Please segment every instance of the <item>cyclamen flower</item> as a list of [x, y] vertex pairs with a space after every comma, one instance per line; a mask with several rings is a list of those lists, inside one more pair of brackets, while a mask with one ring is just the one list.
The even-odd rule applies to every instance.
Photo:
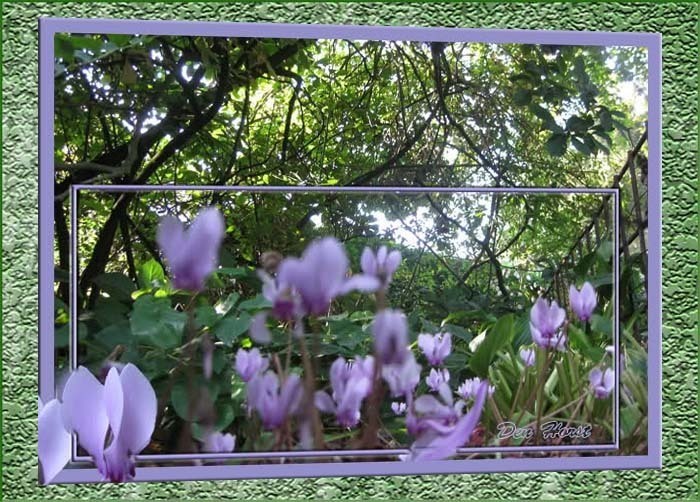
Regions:
[[532, 367], [535, 363], [535, 351], [532, 349], [521, 349], [519, 353], [521, 359], [526, 367]]
[[279, 284], [293, 289], [299, 294], [305, 313], [313, 315], [321, 315], [326, 314], [333, 299], [355, 290], [366, 292], [374, 292], [381, 286], [377, 278], [366, 275], [357, 275], [347, 278], [349, 262], [343, 247], [337, 239], [331, 237], [327, 237], [310, 243], [300, 258], [286, 258], [279, 265], [277, 277]]
[[[465, 380], [457, 389], [457, 394], [461, 397], [466, 400], [475, 398], [476, 394], [482, 383], [482, 380], [478, 377], [473, 377], [475, 378]], [[488, 385], [487, 390], [488, 396], [492, 396], [495, 391], [495, 387], [492, 385]]]
[[273, 277], [263, 270], [258, 270], [258, 275], [263, 283], [262, 293], [265, 298], [273, 304], [271, 312], [274, 317], [282, 321], [291, 321], [303, 316], [303, 310], [299, 294], [289, 285], [280, 282], [278, 278]]
[[204, 440], [202, 450], [208, 453], [229, 453], [234, 451], [236, 436], [232, 436], [231, 434], [224, 434], [220, 432], [214, 432], [207, 434]]
[[241, 348], [236, 352], [235, 367], [236, 371], [244, 382], [249, 382], [257, 375], [263, 372], [268, 368], [269, 362], [267, 358], [261, 356], [259, 349], [254, 348], [249, 351], [247, 351]]
[[531, 310], [530, 315], [530, 328], [532, 339], [539, 347], [547, 349], [551, 348], [562, 351], [565, 350], [566, 336], [559, 329], [565, 320], [566, 312], [563, 308], [559, 307], [555, 300], [551, 304], [542, 298], [538, 298]]
[[361, 268], [364, 274], [375, 277], [380, 281], [382, 288], [386, 288], [390, 283], [394, 273], [397, 269], [401, 261], [401, 255], [398, 250], [388, 251], [386, 246], [381, 246], [377, 251], [376, 255], [369, 247], [365, 247], [361, 256]]
[[591, 388], [593, 391], [596, 398], [601, 399], [607, 398], [611, 393], [614, 387], [615, 378], [613, 370], [607, 367], [603, 372], [600, 368], [596, 367], [589, 374], [589, 380]]
[[161, 220], [157, 233], [157, 242], [163, 253], [170, 269], [174, 286], [179, 289], [194, 291], [201, 291], [204, 287], [206, 278], [217, 268], [219, 249], [224, 239], [225, 229], [223, 217], [215, 207], [208, 207], [199, 212], [193, 223], [185, 231], [183, 223], [173, 216], [167, 216]]
[[398, 415], [402, 415], [406, 413], [407, 406], [405, 402], [392, 402], [391, 404], [391, 408], [394, 414], [398, 416]]
[[597, 296], [594, 288], [589, 282], [585, 282], [580, 291], [572, 284], [569, 289], [569, 298], [571, 309], [582, 322], [587, 322], [590, 318], [597, 304]]
[[[422, 396], [415, 401], [416, 412], [425, 416], [420, 424], [420, 432], [411, 447], [411, 454], [403, 459], [412, 461], [431, 460], [441, 460], [455, 455], [458, 449], [468, 442], [474, 430], [480, 419], [488, 390], [488, 382], [483, 381], [476, 390], [474, 402], [469, 412], [457, 419], [455, 423], [450, 422], [450, 407], [440, 402], [432, 396]], [[448, 423], [439, 419], [444, 416], [448, 419]]]
[[441, 384], [449, 382], [450, 376], [449, 371], [446, 369], [439, 370], [434, 368], [432, 368], [429, 375], [425, 378], [426, 383], [431, 390], [437, 392], [439, 389]]
[[372, 327], [372, 332], [374, 339], [374, 343], [375, 353], [383, 365], [403, 364], [411, 350], [408, 349], [408, 324], [405, 316], [401, 311], [387, 309], [389, 310], [383, 310], [376, 314]]
[[318, 409], [327, 413], [335, 413], [338, 424], [344, 427], [355, 427], [360, 421], [360, 408], [363, 400], [372, 392], [372, 380], [374, 373], [374, 360], [370, 355], [365, 358], [357, 357], [354, 363], [348, 363], [343, 357], [339, 357], [330, 367], [330, 378], [332, 389], [332, 397], [322, 391], [316, 391], [314, 398], [315, 404]]
[[272, 370], [258, 375], [247, 384], [247, 399], [249, 408], [257, 411], [266, 430], [272, 430], [280, 427], [289, 415], [295, 414], [300, 405], [303, 392], [300, 376], [292, 374], [288, 376], [280, 388], [280, 384], [278, 376]]
[[[109, 371], [104, 386], [85, 368], [81, 366], [69, 377], [64, 389], [61, 404], [56, 400], [51, 401], [40, 411], [39, 426], [39, 452], [45, 483], [61, 470], [59, 465], [65, 454], [66, 431], [76, 433], [80, 445], [91, 455], [98, 470], [106, 481], [121, 482], [133, 479], [135, 472], [134, 456], [148, 445], [155, 426], [157, 401], [155, 393], [148, 379], [133, 364], [128, 364], [120, 371], [115, 366]], [[105, 448], [105, 440], [110, 437], [109, 443]], [[63, 420], [59, 420], [59, 411]]]
[[396, 363], [384, 365], [381, 367], [382, 376], [388, 385], [392, 397], [397, 397], [406, 396], [413, 393], [420, 380], [420, 376], [421, 366], [417, 364], [415, 358], [411, 352], [407, 351], [406, 359], [401, 363]]
[[71, 434], [64, 424], [61, 404], [58, 399], [53, 399], [44, 405], [39, 399], [38, 436], [38, 451], [40, 463], [41, 483], [46, 485], [60, 472], [71, 459]]
[[418, 345], [432, 366], [437, 366], [443, 363], [444, 359], [450, 355], [452, 348], [450, 333], [444, 333], [435, 335], [425, 334], [420, 334], [417, 341]]

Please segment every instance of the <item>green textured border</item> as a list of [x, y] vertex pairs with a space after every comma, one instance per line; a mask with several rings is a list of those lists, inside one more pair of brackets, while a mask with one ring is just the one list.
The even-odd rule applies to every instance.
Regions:
[[[2, 484], [4, 499], [68, 498], [73, 499], [276, 499], [280, 498], [383, 499], [464, 499], [468, 498], [533, 499], [698, 499], [698, 218], [698, 24], [700, 5], [691, 3], [517, 3], [500, 2], [429, 3], [169, 3], [75, 3], [6, 3], [2, 5], [2, 112], [2, 218], [4, 225], [2, 239], [2, 385]], [[663, 37], [663, 315], [664, 384], [663, 399], [663, 470], [553, 473], [271, 480], [38, 487], [36, 475], [37, 315], [38, 125], [38, 43], [37, 20], [40, 16], [264, 22], [444, 26], [466, 27], [659, 32]]]

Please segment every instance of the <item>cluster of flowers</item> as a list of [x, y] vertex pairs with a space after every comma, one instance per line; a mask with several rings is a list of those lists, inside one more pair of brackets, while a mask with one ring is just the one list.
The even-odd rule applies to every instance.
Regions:
[[[379, 374], [387, 385], [391, 396], [406, 401], [394, 403], [394, 408], [406, 411], [408, 430], [416, 439], [408, 459], [420, 460], [445, 458], [454, 454], [469, 438], [480, 417], [486, 394], [494, 388], [478, 381], [465, 382], [463, 397], [473, 399], [471, 410], [465, 414], [466, 399], [455, 403], [448, 383], [450, 374], [447, 369], [432, 368], [426, 380], [427, 386], [441, 398], [430, 395], [415, 397], [414, 392], [420, 380], [421, 368], [409, 347], [407, 319], [401, 311], [381, 308], [376, 314], [372, 327], [374, 355], [357, 356], [350, 362], [340, 356], [330, 367], [330, 392], [315, 390], [313, 402], [319, 411], [335, 415], [336, 422], [343, 427], [356, 427], [360, 421], [362, 403], [374, 390], [375, 375]], [[270, 343], [271, 335], [266, 325], [268, 317], [293, 322], [295, 335], [303, 336], [303, 316], [326, 315], [333, 299], [354, 290], [365, 292], [385, 291], [401, 261], [400, 252], [381, 247], [376, 253], [366, 247], [361, 256], [361, 274], [348, 276], [349, 261], [341, 244], [335, 238], [323, 238], [310, 244], [300, 258], [286, 258], [280, 263], [275, 277], [259, 271], [263, 284], [263, 295], [273, 304], [271, 309], [256, 316], [250, 327], [251, 338], [261, 344]], [[303, 391], [300, 380], [291, 374], [280, 387], [279, 376], [267, 369], [269, 364], [256, 348], [250, 351], [240, 350], [237, 355], [236, 366], [241, 378], [248, 383], [248, 407], [257, 412], [266, 428], [280, 427], [286, 418], [297, 413]], [[418, 343], [431, 366], [440, 366], [451, 351], [451, 334], [421, 334]]]
[[[333, 415], [340, 426], [351, 428], [360, 424], [362, 402], [377, 390], [374, 382], [380, 377], [388, 387], [394, 413], [406, 416], [407, 431], [416, 439], [404, 460], [432, 460], [450, 457], [467, 442], [480, 419], [486, 398], [494, 393], [495, 388], [479, 378], [467, 379], [456, 389], [457, 401], [449, 384], [450, 374], [443, 364], [452, 351], [451, 333], [419, 334], [418, 346], [431, 368], [425, 380], [429, 393], [417, 396], [415, 392], [421, 377], [421, 368], [409, 346], [407, 321], [403, 312], [382, 307], [375, 315], [372, 330], [374, 354], [354, 357], [352, 362], [340, 357], [330, 367], [330, 392], [316, 390], [310, 400], [319, 411]], [[151, 382], [132, 364], [112, 364], [101, 382], [82, 365], [70, 375], [61, 396], [39, 407], [39, 452], [43, 481], [47, 483], [60, 472], [70, 458], [70, 437], [75, 432], [79, 443], [91, 456], [104, 479], [117, 482], [133, 479], [135, 472], [134, 456], [148, 445], [155, 426], [157, 401]], [[401, 253], [382, 247], [375, 253], [367, 247], [361, 255], [361, 274], [349, 276], [349, 261], [341, 244], [335, 238], [324, 238], [310, 243], [300, 258], [286, 258], [280, 262], [275, 277], [259, 270], [264, 295], [272, 304], [271, 309], [254, 316], [249, 331], [251, 338], [259, 344], [268, 344], [272, 337], [266, 323], [269, 317], [291, 323], [294, 335], [304, 337], [303, 317], [326, 315], [334, 299], [350, 292], [385, 293], [401, 261]], [[206, 278], [218, 267], [218, 253], [225, 231], [223, 217], [215, 208], [202, 210], [188, 230], [174, 217], [165, 217], [159, 226], [157, 239], [169, 265], [172, 283], [177, 288], [196, 292], [204, 289]], [[281, 375], [270, 369], [269, 360], [256, 348], [249, 350], [239, 349], [235, 359], [235, 369], [247, 386], [247, 404], [249, 412], [256, 412], [266, 430], [279, 429], [291, 417], [301, 412], [305, 389], [298, 374]], [[544, 349], [566, 350], [565, 309], [540, 297], [530, 311], [530, 326], [533, 343]], [[580, 291], [570, 286], [570, 306], [580, 321], [588, 322], [597, 303], [596, 290], [587, 282]], [[612, 370], [595, 367], [588, 376], [595, 397], [604, 398], [610, 394], [614, 380]], [[203, 450], [209, 452], [229, 452], [235, 449], [235, 436], [212, 431], [203, 440]], [[520, 356], [526, 367], [535, 365], [535, 350], [522, 348]]]
[[[566, 310], [558, 305], [556, 301], [549, 302], [542, 298], [538, 298], [530, 312], [530, 330], [533, 342], [539, 347], [546, 350], [552, 349], [562, 352], [566, 350], [567, 338], [565, 333], [566, 323]], [[597, 295], [594, 288], [589, 282], [585, 282], [580, 291], [573, 285], [569, 286], [569, 304], [574, 315], [583, 323], [590, 322], [593, 313], [597, 305]], [[614, 371], [610, 368], [601, 368], [596, 366], [589, 372], [589, 380], [590, 386], [596, 398], [605, 399], [610, 395], [614, 387]], [[531, 349], [522, 349], [520, 355], [526, 366], [532, 366], [535, 362], [535, 352]]]

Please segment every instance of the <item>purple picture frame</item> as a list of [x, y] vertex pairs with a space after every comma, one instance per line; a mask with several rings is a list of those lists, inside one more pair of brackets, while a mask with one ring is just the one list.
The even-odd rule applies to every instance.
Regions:
[[[135, 481], [157, 481], [379, 475], [396, 475], [618, 469], [661, 468], [661, 111], [661, 38], [659, 34], [433, 28], [271, 24], [255, 23], [224, 23], [43, 18], [39, 20], [40, 43], [39, 192], [39, 394], [44, 403], [54, 397], [53, 310], [53, 112], [54, 34], [59, 33], [135, 33], [161, 35], [292, 38], [328, 38], [460, 42], [617, 46], [638, 46], [647, 48], [649, 69], [648, 154], [648, 220], [648, 320], [648, 449], [646, 455], [558, 458], [554, 469], [550, 458], [448, 460], [417, 463], [399, 462], [320, 463], [259, 465], [139, 467]], [[102, 479], [95, 467], [64, 469], [52, 483], [96, 482]], [[619, 434], [616, 426], [615, 443], [611, 445], [585, 445], [559, 448], [598, 450], [617, 449]], [[176, 187], [138, 186], [110, 186], [110, 191], [174, 189]], [[149, 460], [191, 460], [187, 455], [143, 455]], [[98, 189], [98, 186], [76, 186], [72, 187], [72, 200], [79, 189]], [[309, 187], [284, 187], [286, 191], [315, 190]], [[618, 423], [618, 396], [615, 392], [615, 423]], [[177, 189], [213, 189], [205, 186], [190, 187], [178, 186]], [[615, 192], [615, 213], [618, 206], [617, 189], [601, 189]], [[208, 454], [196, 458], [217, 459], [218, 455]], [[614, 344], [618, 343], [617, 323], [615, 323]], [[87, 457], [74, 457], [75, 462], [82, 462]], [[487, 453], [487, 448], [477, 448], [472, 450]], [[617, 237], [614, 248], [619, 257]], [[226, 187], [227, 190], [240, 190], [240, 187]], [[584, 188], [563, 190], [593, 191]], [[320, 452], [306, 452], [311, 455], [318, 457]], [[547, 190], [534, 188], [528, 190], [541, 192]], [[616, 264], [613, 275], [617, 278], [618, 269]], [[481, 191], [496, 191], [482, 186]], [[519, 452], [529, 447], [514, 447]], [[616, 382], [620, 378], [616, 364]], [[372, 191], [363, 186], [360, 191]], [[511, 188], [503, 191], [521, 191]], [[461, 191], [475, 190], [464, 187]], [[284, 452], [287, 458], [294, 455]]]

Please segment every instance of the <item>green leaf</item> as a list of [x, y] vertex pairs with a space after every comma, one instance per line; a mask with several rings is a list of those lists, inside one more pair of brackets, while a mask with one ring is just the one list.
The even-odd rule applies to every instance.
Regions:
[[540, 105], [534, 103], [529, 106], [529, 110], [536, 116], [545, 123], [545, 126], [548, 126], [550, 124], [556, 124], [554, 118], [550, 112], [546, 109]]
[[[184, 420], [199, 421], [204, 417], [199, 415], [206, 413], [207, 404], [215, 401], [221, 389], [219, 384], [213, 380], [206, 380], [200, 375], [191, 380], [185, 379], [178, 380], [173, 386], [170, 397], [171, 402], [177, 415]], [[190, 416], [190, 404], [192, 404], [192, 412]]]
[[498, 352], [509, 344], [514, 334], [514, 319], [512, 314], [507, 314], [499, 319], [488, 332], [483, 341], [477, 348], [470, 360], [470, 367], [477, 375], [483, 378], [487, 377], [490, 364], [494, 361]]
[[589, 155], [593, 153], [593, 152], [588, 145], [583, 142], [583, 141], [576, 137], [572, 137], [571, 139], [571, 143], [574, 148], [580, 152], [585, 155]]
[[103, 346], [109, 351], [113, 349], [118, 345], [127, 345], [131, 343], [132, 337], [129, 321], [125, 321], [109, 326], [108, 326], [94, 334], [93, 337], [99, 344]]
[[227, 315], [236, 304], [240, 298], [239, 293], [235, 292], [229, 294], [225, 300], [221, 301], [216, 304], [215, 309], [223, 315]]
[[442, 329], [443, 331], [451, 333], [454, 337], [462, 340], [468, 343], [472, 340], [473, 336], [469, 331], [462, 327], [457, 325], [451, 324], [443, 324]]
[[150, 295], [142, 295], [135, 301], [130, 323], [132, 333], [136, 336], [144, 337], [156, 346], [166, 349], [170, 349], [180, 345], [186, 320], [186, 314], [173, 310], [168, 299], [157, 299]]
[[563, 155], [566, 151], [567, 145], [567, 136], [564, 134], [555, 133], [550, 136], [546, 142], [545, 147], [547, 151], [550, 155], [558, 157]]
[[570, 323], [568, 329], [568, 334], [572, 347], [583, 351], [592, 347], [589, 339], [585, 332], [575, 325]]
[[587, 131], [592, 124], [590, 120], [586, 118], [578, 116], [572, 116], [567, 120], [566, 125], [566, 129], [570, 131], [581, 133]]
[[251, 270], [245, 267], [221, 267], [214, 272], [219, 275], [223, 275], [235, 278], [246, 277], [251, 275]]
[[606, 317], [604, 317], [598, 314], [593, 314], [590, 321], [592, 330], [608, 335], [612, 336], [613, 327], [612, 320]]
[[605, 107], [601, 107], [598, 116], [599, 121], [602, 128], [606, 131], [612, 131], [614, 128], [612, 120], [612, 116], [609, 110]]
[[243, 334], [247, 332], [249, 328], [252, 317], [246, 313], [242, 313], [239, 317], [229, 316], [225, 317], [214, 326], [213, 332], [216, 337], [227, 345], [230, 346]]
[[140, 287], [142, 288], [161, 287], [165, 282], [165, 275], [162, 267], [155, 259], [151, 259], [140, 265], [137, 275]]
[[203, 305], [195, 309], [195, 323], [198, 329], [204, 327], [210, 327], [216, 324], [220, 320], [220, 316], [212, 306], [208, 305]]
[[271, 308], [272, 306], [271, 302], [261, 295], [257, 295], [257, 296], [251, 299], [241, 302], [237, 309], [242, 310], [248, 310], [246, 311], [254, 310], [258, 310], [262, 309]]
[[525, 106], [529, 104], [532, 98], [532, 94], [530, 90], [522, 88], [517, 88], [513, 95], [513, 100], [515, 105], [520, 106]]
[[60, 326], [55, 327], [54, 334], [54, 348], [64, 348], [68, 346], [69, 340], [69, 323], [66, 323]]

